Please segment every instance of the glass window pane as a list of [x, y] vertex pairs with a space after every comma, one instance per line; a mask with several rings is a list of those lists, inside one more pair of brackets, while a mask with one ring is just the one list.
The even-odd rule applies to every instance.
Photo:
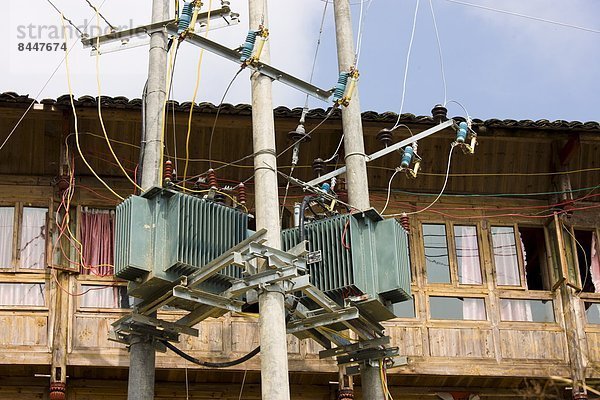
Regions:
[[482, 284], [482, 280], [478, 245], [477, 230], [475, 226], [454, 226], [454, 236], [457, 258], [459, 283], [464, 284]]
[[133, 303], [133, 299], [127, 295], [127, 286], [111, 286], [89, 285], [82, 285], [81, 289], [83, 294], [81, 297], [80, 308], [99, 308], [122, 309], [129, 309]]
[[521, 284], [519, 265], [518, 263], [517, 248], [515, 241], [515, 233], [513, 227], [492, 227], [491, 229], [493, 248], [494, 260], [496, 271], [497, 286], [520, 286]]
[[46, 224], [47, 208], [36, 208], [24, 207], [23, 212], [23, 220], [21, 229], [20, 250], [20, 268], [29, 269], [45, 269], [46, 265], [45, 260], [46, 230]]
[[0, 283], [0, 305], [7, 306], [45, 306], [45, 283]]
[[450, 283], [450, 272], [448, 250], [446, 232], [446, 227], [442, 224], [422, 224], [426, 266], [428, 283]]
[[0, 268], [12, 268], [13, 237], [14, 215], [14, 207], [0, 207]]
[[587, 322], [590, 324], [600, 324], [600, 303], [592, 303], [586, 302], [585, 305]]
[[519, 299], [500, 299], [500, 313], [502, 321], [542, 322], [554, 322], [555, 320], [552, 300], [541, 300]]
[[415, 309], [414, 298], [409, 299], [409, 300], [398, 303], [393, 304], [393, 311], [396, 316], [400, 318], [415, 318]]
[[430, 299], [430, 309], [431, 319], [454, 320], [486, 320], [485, 301], [481, 298], [469, 298], [447, 297], [438, 297], [432, 296]]

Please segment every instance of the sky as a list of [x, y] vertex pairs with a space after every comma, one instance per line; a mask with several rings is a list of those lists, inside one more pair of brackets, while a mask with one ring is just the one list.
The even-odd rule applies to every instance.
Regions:
[[[591, 29], [596, 33], [488, 10], [448, 0], [431, 0], [437, 20], [442, 58], [438, 47], [429, 0], [366, 0], [363, 4], [363, 30], [359, 26], [361, 5], [359, 0], [351, 0], [355, 40], [362, 32], [362, 43], [359, 60], [361, 109], [381, 112], [400, 112], [408, 52], [416, 5], [418, 10], [405, 85], [403, 111], [419, 115], [428, 115], [435, 104], [448, 102], [449, 114], [454, 116], [465, 115], [463, 109], [451, 100], [458, 102], [475, 118], [530, 119], [597, 121], [600, 101], [600, 3], [596, 0], [469, 0], [459, 1]], [[8, 22], [0, 26], [1, 41], [0, 50], [8, 57], [0, 66], [0, 92], [11, 91], [36, 97], [63, 58], [65, 53], [54, 49], [64, 41], [60, 16], [46, 0], [23, 1], [5, 0], [8, 5]], [[336, 57], [333, 5], [321, 0], [270, 0], [268, 11], [272, 65], [307, 81], [310, 77], [323, 13], [326, 6], [321, 44], [315, 65], [314, 84], [327, 90], [335, 85], [338, 73]], [[67, 43], [74, 48], [69, 54], [70, 74], [74, 95], [98, 95], [97, 76], [104, 96], [140, 97], [148, 70], [148, 47], [141, 38], [136, 41], [143, 46], [100, 55], [98, 76], [96, 70], [96, 58], [77, 41], [77, 35], [69, 28]], [[206, 52], [202, 63], [200, 84], [196, 102], [208, 101], [217, 104], [239, 66]], [[172, 98], [180, 102], [192, 101], [200, 50], [185, 41], [181, 46], [176, 60]], [[105, 0], [100, 11], [113, 25], [132, 27], [150, 22], [150, 0]], [[209, 31], [209, 38], [234, 49], [243, 43], [248, 29], [247, 0], [230, 0], [232, 9], [240, 15], [240, 24]], [[106, 27], [84, 0], [53, 0], [57, 7], [78, 26], [91, 23], [86, 32], [93, 34]], [[306, 95], [275, 81], [274, 86], [274, 106], [303, 107]], [[63, 63], [38, 98], [56, 98], [68, 92], [67, 74]], [[233, 104], [250, 102], [249, 71], [244, 71], [234, 83], [225, 100]], [[53, 43], [51, 51], [26, 50], [36, 42]], [[311, 108], [327, 108], [329, 104], [312, 98], [308, 103]], [[220, 7], [220, 0], [213, 0], [213, 8]], [[90, 0], [93, 4], [100, 5], [103, 0]], [[446, 82], [446, 97], [442, 78], [444, 74]]]

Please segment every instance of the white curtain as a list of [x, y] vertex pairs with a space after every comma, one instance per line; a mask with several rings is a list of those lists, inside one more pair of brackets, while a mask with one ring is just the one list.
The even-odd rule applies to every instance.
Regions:
[[595, 289], [595, 293], [600, 293], [600, 255], [597, 250], [598, 248], [598, 237], [594, 231], [592, 235], [591, 252], [591, 263], [590, 268], [591, 278]]
[[466, 320], [486, 320], [485, 304], [484, 300], [476, 298], [464, 298], [463, 303], [463, 318]]
[[5, 306], [45, 306], [45, 283], [0, 283], [0, 305]]
[[528, 300], [506, 299], [500, 299], [500, 312], [501, 320], [506, 321], [533, 321], [530, 301]]
[[482, 284], [482, 280], [477, 237], [477, 231], [475, 226], [455, 226], [454, 229], [455, 241], [459, 273], [459, 283], [464, 284], [471, 284], [478, 285]]
[[46, 265], [45, 260], [46, 232], [46, 228], [47, 208], [36, 208], [24, 207], [23, 212], [23, 220], [21, 229], [20, 254], [20, 268], [29, 269], [45, 269]]
[[13, 231], [14, 227], [14, 207], [0, 207], [0, 268], [12, 268]]
[[516, 243], [515, 242], [515, 233], [513, 227], [491, 227], [492, 234], [493, 250], [496, 272], [498, 286], [519, 286], [521, 285]]
[[80, 307], [85, 308], [108, 308], [112, 309], [123, 308], [129, 308], [132, 300], [126, 296], [126, 287], [122, 286], [109, 286], [87, 285], [82, 285], [82, 290], [85, 294], [81, 298]]

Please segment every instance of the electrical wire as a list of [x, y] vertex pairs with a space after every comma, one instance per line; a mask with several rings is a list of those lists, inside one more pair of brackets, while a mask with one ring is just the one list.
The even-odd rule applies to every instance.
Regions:
[[[0, 146], [0, 152], [16, 131], [22, 122], [37, 102], [39, 98], [43, 92], [60, 69], [68, 54], [72, 51], [75, 46], [77, 42], [74, 42], [72, 46], [65, 52], [65, 55], [60, 61], [44, 84], [35, 97], [21, 116], [5, 139]], [[48, 1], [57, 12], [62, 15], [59, 9], [49, 0]], [[91, 22], [90, 19], [84, 27], [86, 30]], [[104, 0], [98, 8], [102, 8], [106, 0]], [[80, 35], [84, 33], [80, 31]]]
[[110, 27], [113, 32], [117, 30], [115, 26], [110, 23], [100, 12], [98, 8], [93, 5], [90, 1], [91, 0], [85, 0], [90, 7], [94, 10], [99, 17], [103, 19], [106, 24]]
[[[58, 14], [60, 14], [62, 19], [63, 19], [71, 25], [80, 35], [80, 36], [84, 36], [85, 34], [82, 30], [73, 23], [71, 19], [67, 18], [64, 14], [51, 0], [47, 0], [47, 1], [54, 9]], [[62, 30], [66, 31], [66, 28]]]
[[209, 143], [209, 168], [212, 168], [212, 147], [214, 135], [219, 115], [225, 99], [229, 91], [236, 79], [245, 67], [240, 67], [229, 83], [222, 97], [217, 110], [211, 131]]
[[[364, 6], [365, 2], [361, 2], [360, 5], [359, 29], [357, 36], [357, 44], [355, 56], [354, 65], [357, 69], [359, 63], [362, 47], [362, 40], [364, 32], [364, 25], [370, 8], [375, 0], [368, 0], [369, 3], [365, 11]], [[364, 10], [364, 15], [363, 13]]]
[[436, 36], [437, 43], [440, 63], [441, 75], [443, 84], [444, 96], [444, 102], [441, 104], [446, 104], [447, 100], [447, 84], [446, 80], [443, 55], [440, 37], [435, 13], [432, 0], [429, 0], [429, 3], [431, 11], [434, 28]]
[[[309, 81], [312, 84], [316, 67], [323, 32], [327, 9], [329, 3], [325, 2], [321, 19], [320, 27], [314, 54], [313, 61]], [[285, 190], [280, 212], [280, 222], [283, 223], [283, 213], [287, 199], [291, 182], [288, 180]], [[305, 98], [305, 101], [300, 120], [300, 124], [304, 124], [306, 115], [308, 113], [309, 99], [308, 93]], [[291, 165], [289, 176], [293, 176], [294, 168], [295, 170], [296, 165], [292, 159], [292, 167]], [[306, 134], [302, 137], [305, 138]], [[299, 146], [300, 144], [296, 144]]]
[[571, 28], [589, 32], [593, 33], [600, 34], [600, 30], [575, 25], [558, 21], [555, 21], [543, 18], [528, 15], [511, 11], [498, 9], [477, 4], [470, 3], [457, 0], [445, 0], [449, 2], [481, 9], [500, 13], [519, 17], [536, 21], [541, 22], [547, 23], [559, 26]]
[[326, 163], [330, 162], [335, 159], [338, 155], [344, 140], [345, 134], [342, 134], [342, 135], [338, 144], [332, 156], [322, 162]]
[[[204, 53], [204, 49], [201, 49], [200, 52], [197, 67], [196, 81], [195, 83], [188, 119], [188, 125], [186, 139], [186, 159], [184, 167], [184, 176], [183, 174], [184, 182], [183, 189], [185, 193], [185, 180], [187, 176], [189, 161], [189, 150], [193, 113], [195, 107], [195, 103], [201, 79], [202, 64], [203, 60]], [[206, 29], [204, 33], [204, 38], [207, 38], [210, 29], [210, 25], [212, 8], [212, 0], [209, 0], [208, 9], [207, 21], [206, 25]]]
[[401, 118], [404, 105], [406, 90], [407, 79], [410, 61], [410, 57], [416, 29], [418, 12], [420, 3], [420, 0], [416, 0], [416, 5], [414, 15], [413, 22], [409, 44], [405, 66], [402, 90], [401, 103], [400, 110], [398, 116], [397, 122], [391, 130], [395, 130], [399, 125]]
[[225, 368], [230, 367], [241, 364], [249, 360], [255, 356], [260, 352], [260, 346], [256, 347], [256, 348], [246, 355], [238, 359], [226, 362], [219, 363], [213, 362], [203, 361], [196, 358], [190, 355], [179, 349], [169, 342], [165, 340], [160, 340], [164, 345], [178, 355], [188, 361], [198, 365], [210, 368]]
[[[82, 152], [79, 140], [78, 122], [71, 82], [68, 56], [68, 52], [65, 56], [65, 63], [67, 78], [67, 82], [70, 98], [71, 105], [73, 113], [74, 121], [76, 143], [78, 151], [81, 157], [85, 164], [95, 177], [114, 195], [121, 200], [125, 199], [117, 193], [101, 178], [98, 175], [88, 162]], [[61, 19], [63, 30], [65, 37], [65, 41], [67, 40], [66, 29], [65, 21], [61, 13]]]
[[[96, 40], [96, 78], [98, 93], [97, 107], [98, 115], [102, 131], [107, 144], [111, 154], [125, 177], [133, 184], [136, 189], [143, 190], [129, 175], [125, 170], [119, 159], [116, 155], [109, 139], [103, 118], [102, 113], [102, 95], [100, 73], [100, 40], [99, 35]], [[97, 8], [92, 6], [93, 9], [96, 10], [96, 15], [98, 23], [99, 23], [100, 14]]]
[[394, 214], [388, 215], [384, 215], [387, 217], [391, 217], [400, 216], [404, 214], [409, 215], [413, 215], [418, 214], [427, 210], [431, 208], [442, 196], [446, 188], [449, 178], [449, 174], [453, 152], [453, 151], [456, 146], [456, 141], [451, 144], [448, 161], [444, 183], [441, 190], [435, 199], [426, 207], [422, 209], [415, 211], [407, 213]]
[[391, 194], [391, 185], [394, 178], [400, 171], [401, 170], [397, 168], [394, 172], [390, 178], [388, 183], [387, 198], [384, 206], [380, 213], [382, 215], [384, 214], [388, 206]]

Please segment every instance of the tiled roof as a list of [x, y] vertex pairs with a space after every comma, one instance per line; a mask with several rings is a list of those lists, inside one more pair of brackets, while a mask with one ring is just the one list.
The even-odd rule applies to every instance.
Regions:
[[[600, 123], [593, 121], [586, 122], [561, 120], [551, 121], [543, 119], [535, 121], [531, 120], [493, 119], [484, 120], [474, 119], [476, 125], [494, 128], [563, 130], [600, 131]], [[107, 108], [129, 110], [140, 110], [142, 105], [142, 99], [131, 99], [121, 96], [116, 97], [102, 97], [102, 105]], [[27, 95], [20, 95], [13, 92], [5, 92], [0, 94], [0, 105], [7, 104], [26, 107], [30, 105], [33, 100]], [[362, 113], [363, 121], [394, 123], [399, 115], [393, 112], [386, 112], [380, 113], [373, 111], [366, 111]], [[221, 108], [220, 114], [251, 116], [251, 104], [224, 104]], [[406, 124], [433, 124], [432, 116], [418, 116], [408, 113], [404, 113], [400, 121]], [[300, 118], [303, 108], [295, 108], [291, 109], [280, 105], [274, 111], [276, 117]], [[70, 107], [69, 95], [63, 95], [56, 99], [45, 99], [39, 102], [45, 105], [52, 105], [60, 107]], [[75, 105], [79, 107], [97, 107], [97, 98], [92, 96], [83, 96], [75, 99]], [[214, 114], [218, 106], [207, 102], [195, 104], [195, 112]], [[328, 110], [317, 108], [309, 110], [307, 118], [324, 118]], [[178, 111], [188, 111], [192, 103], [188, 102], [179, 103], [175, 100], [168, 103]], [[341, 112], [337, 109], [331, 117], [335, 119], [341, 117]]]

